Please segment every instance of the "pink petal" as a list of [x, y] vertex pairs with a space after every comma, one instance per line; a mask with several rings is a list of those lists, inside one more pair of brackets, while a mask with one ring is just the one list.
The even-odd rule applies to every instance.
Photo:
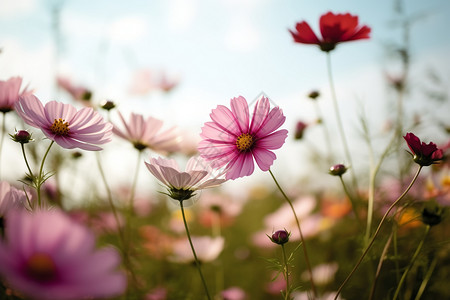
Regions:
[[258, 148], [253, 151], [253, 155], [259, 167], [262, 171], [268, 171], [276, 158], [276, 155], [272, 152], [268, 150]]
[[287, 137], [288, 131], [286, 130], [279, 130], [256, 141], [256, 145], [258, 148], [262, 148], [272, 150], [278, 149], [284, 144], [285, 140]]
[[264, 97], [263, 97], [257, 101], [255, 105], [252, 117], [252, 119], [250, 127], [250, 133], [255, 134], [259, 129], [267, 117], [269, 113], [270, 105], [268, 98]]
[[251, 153], [241, 153], [240, 155], [236, 156], [236, 158], [227, 165], [226, 170], [227, 168], [226, 175], [226, 179], [231, 179], [233, 180], [241, 177], [248, 176], [252, 174], [254, 170], [254, 166], [253, 157]]
[[259, 129], [255, 134], [256, 138], [261, 138], [269, 134], [277, 129], [284, 123], [286, 118], [285, 117], [281, 109], [277, 107], [274, 107], [269, 113], [267, 117], [261, 125]]
[[247, 102], [245, 98], [241, 96], [237, 97], [239, 98], [234, 98], [230, 100], [230, 103], [233, 114], [235, 115], [235, 119], [241, 133], [247, 133], [249, 128], [249, 110]]
[[242, 133], [239, 128], [238, 123], [234, 115], [227, 107], [220, 105], [215, 109], [213, 109], [210, 115], [211, 119], [215, 122], [217, 123], [218, 127], [232, 135], [238, 136]]

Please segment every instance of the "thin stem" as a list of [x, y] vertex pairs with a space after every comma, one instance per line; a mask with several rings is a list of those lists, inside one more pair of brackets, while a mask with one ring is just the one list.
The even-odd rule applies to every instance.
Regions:
[[270, 169], [269, 168], [269, 173], [270, 173], [276, 185], [283, 196], [288, 203], [294, 215], [299, 232], [301, 241], [302, 248], [304, 253], [305, 260], [310, 278], [311, 288], [313, 292], [314, 298], [317, 298], [317, 294], [315, 286], [313, 277], [312, 270], [308, 254], [304, 237], [301, 228], [300, 223], [292, 203], [288, 196], [285, 193], [281, 187]]
[[191, 238], [186, 220], [183, 203], [183, 201], [180, 201], [180, 206], [182, 214], [184, 224], [186, 232], [190, 245], [195, 261], [195, 263], [202, 281], [208, 300], [212, 300], [210, 295], [203, 274], [201, 270], [200, 263], [197, 257]]
[[437, 258], [435, 257], [431, 263], [429, 268], [422, 282], [416, 295], [415, 300], [420, 300], [421, 297], [424, 292], [427, 285], [435, 268], [437, 264]]
[[372, 285], [370, 294], [369, 299], [370, 300], [372, 300], [374, 296], [376, 286], [381, 270], [383, 264], [389, 247], [392, 241], [393, 235], [392, 231], [387, 241], [380, 257], [376, 272], [374, 281]]
[[131, 214], [134, 208], [134, 202], [135, 194], [138, 178], [141, 160], [142, 151], [138, 151], [138, 155], [137, 160], [134, 177], [131, 188], [130, 195], [129, 204], [130, 214]]
[[417, 248], [411, 260], [403, 274], [398, 284], [397, 288], [393, 297], [393, 300], [396, 300], [400, 292], [402, 286], [406, 278], [408, 273], [412, 267], [421, 250], [427, 235], [431, 227], [430, 225], [427, 225], [425, 231], [424, 235]]
[[326, 125], [322, 114], [318, 103], [316, 100], [313, 100], [315, 109], [316, 110], [317, 118], [319, 119], [323, 129], [325, 141], [328, 153], [327, 158], [329, 164], [331, 165], [334, 160], [330, 136]]
[[290, 299], [290, 292], [289, 273], [289, 269], [288, 262], [285, 249], [284, 244], [281, 244], [283, 256], [284, 271], [284, 275], [286, 282], [286, 286], [285, 299], [288, 300]]
[[352, 205], [353, 212], [355, 215], [355, 217], [359, 223], [360, 220], [359, 217], [357, 210], [356, 202], [350, 193], [342, 177], [343, 176], [339, 176], [341, 183], [343, 187], [345, 193], [349, 199]]
[[38, 205], [41, 209], [41, 187], [45, 180], [43, 178], [43, 169], [45, 161], [49, 152], [51, 148], [54, 143], [54, 141], [52, 141], [49, 146], [43, 157], [39, 171], [37, 180], [36, 185], [37, 194], [38, 200]]
[[331, 64], [331, 56], [328, 51], [327, 56], [327, 61], [328, 77], [330, 85], [331, 95], [337, 122], [343, 146], [346, 159], [352, 168], [351, 170], [351, 174], [354, 192], [358, 190], [357, 186], [357, 180], [355, 175], [354, 168], [351, 157], [342, 122], [341, 118], [335, 89], [333, 80]]
[[[2, 165], [1, 162], [2, 153], [4, 138], [6, 131], [6, 113], [4, 112], [3, 111], [2, 116], [3, 114], [2, 119], [1, 135], [0, 140], [0, 166]], [[0, 180], [1, 178], [1, 167], [0, 169]]]
[[34, 180], [34, 176], [32, 171], [30, 167], [26, 156], [24, 144], [22, 142], [21, 144], [21, 148], [24, 159], [28, 170], [32, 180]]
[[409, 191], [415, 182], [418, 177], [419, 174], [422, 169], [422, 166], [419, 166], [419, 167], [411, 182], [404, 192], [394, 201], [385, 213], [382, 218], [372, 238], [364, 251], [361, 256], [352, 270], [341, 285], [336, 293], [334, 300], [337, 300], [339, 295], [346, 284], [355, 272], [370, 249], [379, 233], [381, 228], [390, 212], [396, 205], [399, 201], [403, 199], [404, 197]]

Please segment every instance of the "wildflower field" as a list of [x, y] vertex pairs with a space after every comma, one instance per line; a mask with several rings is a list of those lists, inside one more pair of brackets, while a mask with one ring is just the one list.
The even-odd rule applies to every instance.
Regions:
[[[46, 87], [36, 84], [7, 61], [11, 54], [8, 42], [0, 46], [0, 73], [4, 64], [13, 76], [0, 75], [0, 299], [68, 300], [93, 299], [169, 300], [338, 299], [450, 299], [450, 219], [450, 135], [447, 61], [442, 61], [439, 71], [427, 77], [416, 71], [415, 53], [410, 43], [414, 36], [413, 26], [422, 16], [408, 13], [408, 1], [392, 1], [397, 40], [384, 48], [390, 63], [373, 71], [383, 75], [384, 98], [370, 99], [380, 106], [374, 111], [364, 105], [364, 99], [357, 99], [358, 107], [348, 105], [348, 94], [338, 84], [362, 83], [357, 72], [345, 72], [366, 54], [344, 57], [339, 54], [359, 45], [375, 43], [373, 36], [378, 29], [342, 2], [337, 9], [322, 11], [316, 20], [298, 9], [296, 21], [276, 30], [288, 47], [300, 51], [299, 59], [306, 62], [298, 72], [305, 81], [290, 78], [273, 70], [270, 80], [279, 83], [294, 81], [296, 103], [288, 103], [265, 92], [264, 86], [255, 94], [234, 93], [233, 79], [246, 83], [239, 70], [242, 66], [232, 60], [221, 64], [223, 77], [194, 69], [190, 74], [218, 81], [229, 96], [196, 101], [197, 93], [188, 103], [176, 104], [173, 98], [183, 99], [183, 85], [190, 83], [188, 76], [178, 77], [167, 72], [141, 68], [134, 73], [125, 93], [115, 97], [100, 91], [108, 76], [115, 77], [114, 72], [103, 72], [97, 86], [87, 84], [90, 74], [78, 74], [76, 81], [62, 71], [65, 61], [62, 43], [65, 16], [70, 15], [69, 0], [46, 3], [51, 13], [55, 66], [38, 70], [51, 84]], [[255, 1], [228, 4], [236, 15], [265, 4]], [[306, 54], [323, 59], [323, 64], [309, 68]], [[134, 27], [120, 36], [126, 40], [140, 30]], [[324, 80], [316, 85], [309, 84], [316, 74]], [[245, 44], [252, 34], [242, 29]], [[257, 48], [249, 52], [248, 60], [258, 52]], [[180, 51], [202, 52], [199, 47]], [[190, 6], [174, 1], [186, 11]], [[176, 45], [167, 46], [168, 57]], [[371, 83], [365, 83], [370, 98]], [[102, 46], [113, 48], [107, 40]]]

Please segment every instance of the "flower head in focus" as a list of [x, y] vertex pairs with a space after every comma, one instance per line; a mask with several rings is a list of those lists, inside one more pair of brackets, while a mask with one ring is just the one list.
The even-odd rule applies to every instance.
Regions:
[[11, 288], [16, 290], [32, 299], [56, 299], [60, 300], [110, 297], [120, 295], [126, 289], [126, 275], [116, 270], [120, 263], [120, 256], [115, 249], [107, 248], [95, 250], [95, 236], [84, 227], [74, 221], [59, 210], [39, 210], [32, 213], [24, 210], [21, 211], [11, 211], [6, 221], [6, 239], [0, 242], [0, 273], [7, 281]]
[[166, 153], [177, 151], [179, 149], [180, 137], [178, 133], [177, 128], [173, 127], [163, 131], [161, 129], [163, 125], [163, 121], [152, 117], [145, 118], [139, 114], [131, 113], [127, 123], [119, 111], [119, 116], [126, 131], [119, 130], [117, 126], [114, 126], [113, 131], [116, 135], [126, 140], [130, 141], [137, 150], [141, 151], [147, 148], [151, 149], [157, 152]]
[[321, 39], [315, 34], [308, 23], [304, 21], [297, 23], [296, 26], [295, 31], [289, 30], [296, 43], [311, 44], [318, 45], [322, 51], [328, 52], [334, 49], [338, 43], [362, 39], [368, 39], [371, 29], [365, 25], [362, 26], [358, 24], [358, 16], [352, 15], [348, 13], [344, 14], [336, 14], [329, 12], [320, 17], [320, 30], [322, 37]]
[[15, 107], [17, 112], [22, 119], [28, 124], [42, 130], [46, 137], [54, 141], [62, 147], [68, 149], [78, 148], [92, 151], [103, 150], [97, 145], [104, 144], [111, 141], [112, 129], [112, 125], [104, 120], [102, 116], [90, 108], [85, 107], [78, 111], [71, 105], [54, 101], [50, 101], [44, 106], [36, 96], [32, 95], [21, 96]]
[[421, 142], [419, 138], [412, 133], [407, 133], [403, 138], [405, 139], [413, 157], [413, 160], [418, 164], [422, 166], [428, 166], [437, 162], [443, 159], [443, 153], [442, 149], [438, 149], [436, 145], [432, 142], [428, 143]]
[[199, 144], [199, 148], [200, 155], [208, 161], [211, 161], [212, 168], [220, 168], [225, 167], [226, 179], [234, 179], [252, 174], [254, 170], [254, 159], [261, 170], [268, 171], [276, 156], [271, 150], [279, 149], [284, 143], [287, 136], [287, 130], [281, 130], [275, 131], [285, 122], [285, 117], [281, 109], [277, 107], [270, 109], [269, 99], [265, 97], [260, 98], [256, 103], [251, 120], [249, 114], [249, 108], [246, 99], [241, 96], [230, 100], [231, 110], [224, 106], [220, 105], [210, 113], [212, 122], [206, 122], [202, 129], [201, 136], [203, 140]]
[[6, 113], [10, 111], [14, 110], [15, 103], [19, 100], [19, 96], [31, 93], [25, 89], [24, 91], [20, 92], [22, 81], [22, 77], [13, 77], [5, 81], [0, 81], [0, 112]]
[[188, 160], [185, 172], [180, 171], [177, 162], [173, 159], [166, 159], [159, 157], [161, 158], [150, 158], [149, 163], [145, 162], [148, 169], [157, 179], [167, 187], [167, 195], [176, 200], [181, 201], [187, 200], [194, 196], [196, 191], [203, 189], [218, 186], [227, 180], [212, 175], [212, 170], [209, 165], [209, 164], [199, 157], [193, 157]]

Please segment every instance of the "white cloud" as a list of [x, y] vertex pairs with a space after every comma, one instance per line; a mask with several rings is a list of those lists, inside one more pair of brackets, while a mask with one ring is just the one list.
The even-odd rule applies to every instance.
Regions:
[[2, 0], [0, 3], [0, 16], [3, 17], [14, 17], [20, 14], [27, 13], [33, 10], [36, 6], [36, 1], [34, 0]]

